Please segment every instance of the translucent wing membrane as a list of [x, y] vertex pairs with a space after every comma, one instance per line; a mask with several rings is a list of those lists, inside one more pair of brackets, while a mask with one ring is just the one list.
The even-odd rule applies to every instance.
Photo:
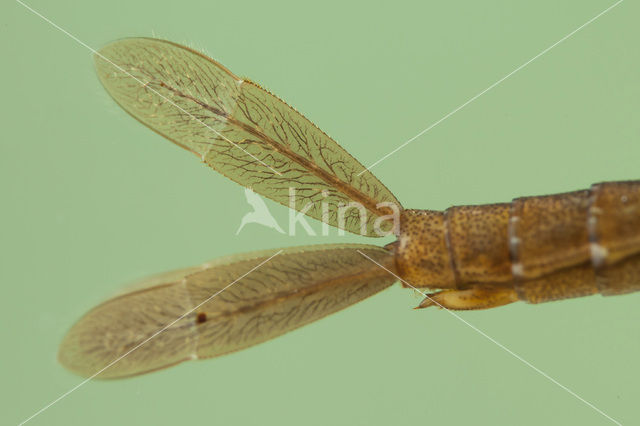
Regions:
[[[352, 232], [378, 237], [381, 233], [373, 228], [377, 218], [393, 213], [385, 202], [401, 207], [391, 192], [368, 171], [357, 177], [364, 167], [334, 141], [298, 112], [272, 94], [252, 82], [237, 77], [217, 62], [188, 48], [166, 41], [142, 38], [134, 38], [115, 42], [102, 49], [96, 57], [96, 65], [99, 77], [108, 92], [125, 110], [148, 127], [199, 156], [209, 166], [235, 181], [265, 196], [317, 219], [323, 220], [322, 202], [327, 205], [324, 221]], [[353, 201], [362, 207], [362, 211], [355, 208], [344, 209], [340, 220], [338, 207]], [[391, 220], [380, 220], [379, 230], [390, 231], [393, 224]]]
[[366, 245], [345, 244], [302, 247], [287, 249], [270, 259], [276, 251], [253, 253], [225, 258], [196, 267], [150, 277], [146, 287], [114, 298], [91, 310], [75, 324], [63, 340], [59, 354], [61, 364], [86, 378], [104, 369], [97, 378], [116, 378], [144, 373], [170, 366], [191, 359], [213, 357], [245, 348], [275, 337], [351, 305], [391, 285], [396, 279], [360, 253], [393, 270], [392, 254], [383, 248]]

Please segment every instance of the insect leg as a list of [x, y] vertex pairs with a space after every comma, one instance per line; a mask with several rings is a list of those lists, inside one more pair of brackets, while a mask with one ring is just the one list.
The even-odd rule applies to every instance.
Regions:
[[416, 309], [425, 308], [431, 306], [437, 306], [452, 310], [475, 310], [492, 308], [518, 301], [518, 297], [516, 291], [512, 288], [483, 285], [480, 285], [463, 290], [444, 290], [430, 294], [420, 303]]

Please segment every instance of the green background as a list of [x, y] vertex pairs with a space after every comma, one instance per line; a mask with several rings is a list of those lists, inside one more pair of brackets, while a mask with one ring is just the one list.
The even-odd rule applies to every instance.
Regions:
[[[286, 236], [253, 224], [235, 236], [242, 215], [249, 211], [242, 188], [202, 165], [196, 158], [159, 137], [121, 111], [99, 85], [88, 50], [16, 2], [5, 1], [0, 5], [1, 97], [0, 183], [1, 187], [0, 300], [1, 339], [0, 424], [18, 423], [82, 381], [56, 363], [57, 345], [78, 316], [132, 280], [148, 274], [196, 264], [224, 255], [258, 249], [331, 242], [372, 242], [358, 236]], [[31, 6], [84, 42], [96, 48], [121, 37], [153, 35], [202, 49], [239, 75], [258, 81], [301, 111], [367, 166], [615, 3], [611, 1], [431, 1], [427, 2], [263, 1], [29, 1]], [[219, 359], [187, 363], [161, 372], [126, 380], [85, 384], [31, 421], [32, 425], [113, 424], [197, 425], [460, 424], [612, 424], [609, 420], [445, 311], [412, 311], [421, 298], [396, 286], [363, 303], [265, 344]], [[375, 167], [374, 172], [408, 208], [444, 209], [450, 205], [507, 201], [514, 197], [581, 189], [596, 181], [640, 178], [639, 5], [627, 0]], [[520, 303], [484, 312], [462, 312], [461, 317], [617, 420], [626, 424], [638, 423], [640, 331], [637, 295], [606, 298], [598, 296], [534, 306]], [[281, 226], [287, 223], [287, 208], [267, 202]]]

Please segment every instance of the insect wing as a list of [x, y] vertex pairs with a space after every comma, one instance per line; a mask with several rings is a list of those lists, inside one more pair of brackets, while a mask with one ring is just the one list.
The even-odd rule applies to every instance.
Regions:
[[169, 273], [150, 278], [150, 286], [113, 298], [92, 309], [72, 327], [61, 344], [58, 358], [65, 367], [85, 377], [115, 378], [145, 373], [170, 366], [191, 359], [214, 357], [245, 348], [268, 340], [351, 305], [391, 285], [396, 278], [371, 262], [363, 254], [392, 270], [393, 259], [391, 253], [383, 248], [367, 245], [344, 244], [340, 245], [320, 245], [287, 249], [274, 256], [275, 251], [254, 253], [225, 258], [186, 270], [183, 274]]
[[[401, 207], [391, 192], [368, 171], [357, 176], [365, 168], [333, 140], [297, 111], [269, 92], [250, 81], [239, 78], [215, 61], [188, 48], [166, 41], [144, 38], [133, 38], [114, 42], [101, 49], [95, 59], [98, 75], [105, 88], [121, 107], [145, 125], [200, 157], [209, 166], [233, 180], [273, 200], [337, 227], [368, 236], [378, 236], [391, 230], [394, 224], [391, 219], [379, 221], [376, 229], [376, 220], [394, 213], [388, 206]], [[352, 202], [357, 202], [357, 208], [345, 208], [340, 213], [339, 206], [347, 207]], [[327, 206], [324, 214], [323, 203]]]

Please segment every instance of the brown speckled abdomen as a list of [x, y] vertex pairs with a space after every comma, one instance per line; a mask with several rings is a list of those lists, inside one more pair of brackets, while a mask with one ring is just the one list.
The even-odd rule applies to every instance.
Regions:
[[534, 303], [599, 293], [605, 295], [626, 293], [640, 290], [640, 181], [597, 183], [588, 190], [544, 196], [518, 198], [509, 203], [472, 206], [455, 206], [444, 211], [406, 210], [402, 212], [399, 239], [396, 249], [396, 265], [401, 277], [413, 286], [437, 289], [462, 289], [484, 285], [513, 287], [521, 300]]

